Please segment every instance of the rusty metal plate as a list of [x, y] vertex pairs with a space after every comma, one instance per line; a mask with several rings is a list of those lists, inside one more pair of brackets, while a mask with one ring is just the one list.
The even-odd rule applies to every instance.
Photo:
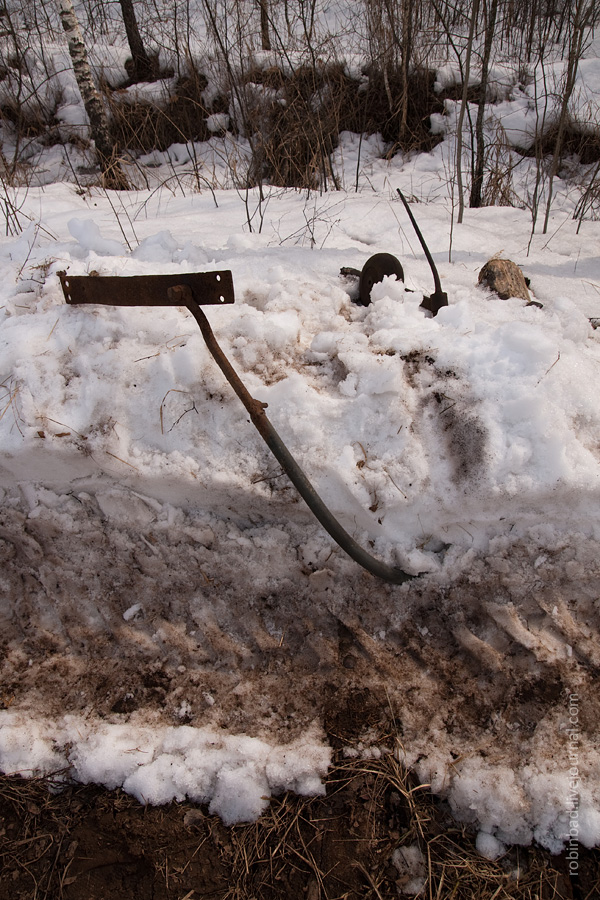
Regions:
[[97, 275], [71, 276], [64, 272], [58, 272], [67, 304], [99, 304], [132, 307], [137, 306], [173, 306], [178, 304], [169, 301], [168, 288], [186, 284], [191, 289], [196, 303], [200, 305], [217, 305], [234, 303], [234, 291], [232, 274], [230, 270], [195, 273], [130, 276], [103, 276]]

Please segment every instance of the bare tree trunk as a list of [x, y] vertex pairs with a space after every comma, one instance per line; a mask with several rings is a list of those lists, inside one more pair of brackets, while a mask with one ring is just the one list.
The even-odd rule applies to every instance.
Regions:
[[487, 87], [489, 72], [489, 64], [495, 29], [498, 0], [492, 0], [487, 17], [481, 78], [479, 103], [475, 129], [476, 137], [476, 160], [474, 168], [470, 200], [470, 207], [476, 208], [481, 206], [483, 185], [485, 153], [484, 126], [484, 119]]
[[75, 76], [90, 123], [91, 134], [95, 144], [98, 159], [106, 187], [118, 190], [128, 188], [128, 183], [116, 157], [115, 149], [111, 139], [106, 115], [101, 98], [95, 86], [80, 28], [74, 9], [72, 0], [59, 0], [60, 17], [67, 39]]
[[138, 81], [149, 81], [155, 76], [153, 63], [146, 51], [140, 34], [134, 9], [133, 0], [119, 0], [128, 41], [132, 56], [133, 66], [133, 80]]
[[457, 184], [459, 208], [457, 220], [458, 225], [462, 223], [464, 214], [464, 202], [462, 172], [462, 149], [463, 145], [462, 134], [464, 119], [468, 101], [468, 87], [470, 72], [470, 67], [473, 45], [474, 34], [479, 8], [479, 0], [473, 0], [466, 55], [463, 77], [463, 85], [461, 105], [458, 121], [457, 130], [456, 153]]
[[269, 29], [269, 21], [268, 0], [258, 0], [260, 8], [261, 28], [261, 33], [262, 51], [271, 51], [271, 45]]
[[[305, 37], [309, 45], [311, 45], [313, 36], [316, 12], [316, 0], [299, 0], [299, 11]], [[311, 55], [313, 55], [311, 47]]]
[[412, 0], [402, 0], [402, 87], [401, 110], [400, 137], [401, 142], [407, 139], [408, 111], [409, 81], [410, 65], [412, 53], [413, 30], [412, 25], [412, 11], [413, 5]]
[[583, 55], [585, 34], [588, 27], [594, 11], [594, 2], [587, 3], [587, 0], [577, 0], [574, 12], [572, 25], [569, 31], [567, 67], [565, 83], [561, 95], [561, 105], [548, 186], [547, 202], [543, 230], [544, 235], [547, 231], [553, 195], [553, 182], [558, 172], [562, 156], [563, 142], [569, 115], [568, 107], [575, 85], [579, 62]]
[[540, 28], [539, 0], [532, 0], [529, 10], [529, 17], [528, 31], [526, 43], [526, 62], [530, 63], [536, 28]]

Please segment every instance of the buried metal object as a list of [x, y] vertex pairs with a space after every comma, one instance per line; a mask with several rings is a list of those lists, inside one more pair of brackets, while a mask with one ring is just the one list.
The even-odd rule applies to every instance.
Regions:
[[346, 276], [352, 276], [359, 279], [359, 297], [354, 301], [364, 306], [370, 305], [371, 299], [371, 291], [374, 284], [381, 282], [385, 276], [395, 275], [398, 280], [404, 281], [404, 274], [402, 266], [398, 259], [390, 253], [378, 253], [369, 258], [361, 271], [351, 267], [344, 267], [340, 269], [340, 274]]
[[441, 307], [448, 306], [448, 296], [441, 288], [441, 283], [435, 263], [417, 223], [406, 199], [398, 187], [397, 192], [401, 199], [424, 251], [426, 257], [431, 269], [434, 281], [434, 292], [429, 296], [424, 296], [421, 307], [431, 312], [434, 317]]
[[360, 274], [359, 285], [359, 290], [360, 302], [365, 306], [369, 305], [372, 287], [377, 283], [381, 282], [385, 276], [390, 276], [395, 275], [399, 281], [404, 281], [404, 274], [402, 266], [397, 258], [391, 254], [387, 253], [378, 253], [371, 257], [365, 264]]
[[[340, 269], [340, 274], [344, 276], [353, 276], [359, 278], [359, 297], [354, 302], [359, 303], [364, 306], [370, 305], [371, 299], [371, 291], [374, 284], [382, 281], [385, 276], [395, 275], [399, 281], [404, 281], [404, 273], [400, 261], [390, 253], [378, 253], [369, 258], [361, 271], [351, 267], [344, 267]], [[398, 187], [397, 192], [405, 207], [418, 238], [423, 248], [434, 278], [434, 292], [429, 296], [424, 296], [420, 306], [436, 317], [440, 308], [448, 305], [448, 296], [441, 288], [440, 278], [434, 261], [407, 201]]]
[[197, 296], [202, 296], [201, 305], [233, 304], [235, 299], [231, 270], [197, 273], [127, 276], [100, 276], [95, 274], [86, 276], [71, 276], [64, 272], [58, 272], [66, 301], [70, 304], [98, 304], [129, 307], [136, 306], [162, 306], [183, 305], [180, 303], [171, 303], [168, 294], [169, 289], [177, 285], [185, 285]]
[[127, 306], [162, 306], [187, 308], [197, 322], [209, 351], [249, 414], [253, 424], [314, 515], [337, 544], [363, 568], [381, 579], [394, 584], [402, 584], [417, 577], [377, 559], [360, 546], [343, 527], [319, 496], [303, 471], [291, 454], [264, 412], [266, 405], [252, 397], [236, 373], [217, 341], [206, 317], [200, 307], [234, 302], [233, 279], [230, 271], [178, 275], [136, 276], [125, 277], [83, 276], [70, 276], [63, 272], [58, 272], [67, 304], [97, 304]]

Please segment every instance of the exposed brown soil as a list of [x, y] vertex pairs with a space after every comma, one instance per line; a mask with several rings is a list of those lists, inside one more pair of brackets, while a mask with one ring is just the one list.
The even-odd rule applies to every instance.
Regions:
[[424, 861], [422, 898], [455, 898], [587, 900], [600, 896], [600, 852], [581, 849], [578, 878], [569, 879], [566, 861], [536, 849], [514, 848], [496, 863], [482, 858], [474, 850], [474, 835], [451, 819], [446, 809], [410, 779], [390, 754], [378, 760], [340, 762], [328, 778], [326, 796], [309, 800], [290, 795], [274, 800], [256, 824], [227, 828], [203, 809], [186, 804], [145, 808], [124, 793], [74, 785], [55, 792], [47, 781], [0, 777], [0, 899], [33, 898], [41, 900], [145, 900], [215, 898], [280, 898], [311, 900], [402, 897], [411, 877], [396, 864], [398, 848], [420, 846]]
[[[360, 752], [382, 739], [464, 821], [500, 833], [500, 840], [527, 844], [541, 816], [559, 818], [562, 793], [558, 785], [551, 796], [531, 775], [531, 765], [551, 785], [567, 763], [568, 697], [577, 694], [580, 732], [579, 754], [584, 789], [595, 795], [600, 704], [598, 691], [600, 574], [596, 542], [581, 537], [577, 545], [550, 548], [530, 542], [498, 545], [471, 561], [469, 571], [446, 586], [433, 578], [407, 590], [380, 584], [356, 571], [352, 563], [330, 553], [324, 570], [320, 543], [305, 525], [247, 527], [242, 531], [231, 521], [197, 520], [187, 513], [147, 513], [141, 497], [120, 489], [53, 499], [56, 508], [40, 506], [29, 518], [15, 506], [6, 506], [0, 526], [3, 591], [9, 600], [0, 610], [0, 710], [22, 731], [34, 732], [68, 713], [92, 729], [105, 726], [215, 728], [281, 745], [296, 740], [316, 722], [336, 752]], [[80, 757], [71, 753], [72, 723], [66, 737], [56, 736], [59, 766]], [[26, 756], [6, 764], [8, 772], [24, 772], [42, 763]], [[501, 783], [507, 771], [514, 772], [515, 783], [507, 795]], [[138, 534], [126, 524], [135, 515], [145, 523]], [[259, 553], [263, 569], [252, 563]]]

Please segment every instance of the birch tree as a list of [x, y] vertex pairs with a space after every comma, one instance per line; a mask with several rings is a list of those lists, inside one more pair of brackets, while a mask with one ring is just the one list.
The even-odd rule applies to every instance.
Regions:
[[94, 141], [99, 164], [102, 172], [105, 186], [110, 189], [123, 190], [128, 188], [127, 180], [120, 166], [110, 134], [106, 113], [99, 93], [94, 82], [83, 37], [73, 5], [73, 0], [59, 0], [59, 11], [62, 25], [67, 38], [69, 52], [78, 86], [90, 124], [91, 135]]

